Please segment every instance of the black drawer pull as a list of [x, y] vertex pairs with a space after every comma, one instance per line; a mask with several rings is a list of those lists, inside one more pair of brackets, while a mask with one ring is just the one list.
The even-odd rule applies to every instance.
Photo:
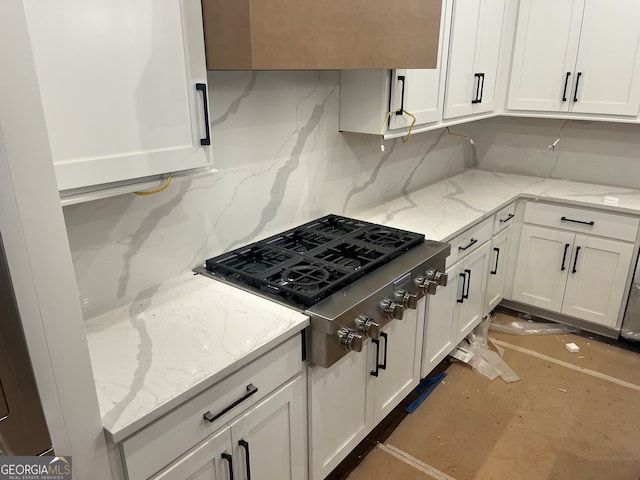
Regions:
[[566, 270], [565, 264], [567, 252], [570, 245], [569, 243], [566, 243], [564, 248], [564, 252], [562, 261], [561, 270], [562, 271]]
[[473, 238], [471, 238], [471, 240], [469, 244], [464, 247], [459, 246], [459, 251], [464, 251], [466, 250], [478, 242], [478, 240]]
[[576, 246], [576, 253], [574, 261], [574, 263], [572, 271], [573, 274], [577, 273], [576, 267], [577, 265], [578, 258], [579, 252], [581, 248], [579, 245], [577, 248]]
[[593, 221], [585, 221], [570, 219], [566, 217], [562, 216], [564, 217], [561, 217], [561, 221], [576, 223], [587, 225], [594, 226], [595, 222]]
[[378, 377], [379, 373], [379, 366], [380, 368], [379, 361], [379, 343], [380, 343], [379, 339], [372, 339], [372, 343], [376, 345], [376, 352], [375, 367], [375, 371], [371, 371], [370, 374], [371, 375], [375, 377]]
[[562, 101], [565, 102], [567, 101], [567, 97], [566, 95], [568, 83], [569, 78], [571, 74], [571, 72], [566, 72], [565, 82], [564, 87]]
[[222, 458], [228, 462], [229, 474], [229, 480], [234, 480], [233, 468], [233, 464], [232, 455], [224, 451], [221, 455]]
[[493, 248], [493, 249], [496, 253], [496, 258], [495, 265], [494, 269], [489, 274], [496, 275], [498, 271], [499, 257], [500, 253], [500, 249], [498, 248]]
[[240, 447], [244, 448], [245, 452], [246, 477], [246, 480], [251, 480], [250, 463], [250, 458], [249, 445], [247, 441], [243, 439], [242, 439], [238, 441], [238, 443]]
[[212, 423], [219, 418], [253, 395], [258, 392], [258, 388], [252, 384], [246, 385], [246, 393], [239, 399], [234, 402], [230, 405], [226, 407], [216, 415], [212, 415], [208, 410], [202, 417], [209, 422]]
[[468, 299], [469, 297], [470, 284], [471, 276], [471, 270], [467, 269], [465, 269], [465, 273], [468, 275], [466, 284], [467, 289], [466, 290], [466, 294], [463, 293], [463, 299]]
[[515, 215], [512, 213], [510, 213], [506, 218], [502, 219], [499, 220], [500, 223], [505, 223], [509, 221], [514, 218]]
[[196, 90], [202, 92], [204, 107], [205, 134], [205, 138], [200, 140], [201, 146], [206, 146], [211, 145], [210, 129], [209, 122], [208, 101], [206, 88], [206, 84], [202, 83], [196, 83]]
[[457, 299], [458, 304], [459, 303], [463, 303], [465, 298], [464, 294], [466, 281], [466, 275], [467, 274], [463, 273], [458, 274], [461, 276], [463, 280], [462, 287], [461, 298]]
[[384, 332], [381, 332], [380, 335], [385, 340], [384, 343], [384, 352], [383, 363], [379, 365], [379, 369], [386, 370], [387, 366], [388, 342], [388, 334]]

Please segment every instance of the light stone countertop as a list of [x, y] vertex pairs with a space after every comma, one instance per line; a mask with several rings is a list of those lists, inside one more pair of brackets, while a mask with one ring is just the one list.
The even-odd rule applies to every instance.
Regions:
[[[640, 190], [591, 184], [569, 181], [508, 174], [479, 170], [468, 170], [460, 174], [397, 198], [376, 207], [359, 212], [353, 216], [365, 221], [392, 226], [396, 228], [423, 233], [427, 238], [440, 241], [449, 241], [472, 225], [491, 215], [517, 198], [559, 202], [565, 204], [608, 210], [613, 212], [640, 215]], [[605, 197], [609, 201], [617, 201], [616, 206], [605, 202]]]
[[[113, 441], [118, 442], [248, 363], [309, 325], [309, 318], [298, 312], [221, 282], [187, 273], [140, 293], [132, 303], [93, 318], [85, 324], [103, 424]], [[458, 175], [428, 186], [352, 216], [368, 221], [422, 233], [429, 239], [448, 241], [470, 226], [487, 217], [517, 198], [546, 200], [640, 215], [640, 191], [629, 189], [469, 169]], [[617, 205], [605, 204], [605, 197], [616, 197]]]
[[87, 321], [85, 326], [103, 425], [113, 441], [118, 442], [247, 364], [305, 328], [309, 323], [309, 318], [299, 312], [242, 290], [200, 275], [186, 273], [151, 289], [141, 292], [131, 304], [120, 307]]

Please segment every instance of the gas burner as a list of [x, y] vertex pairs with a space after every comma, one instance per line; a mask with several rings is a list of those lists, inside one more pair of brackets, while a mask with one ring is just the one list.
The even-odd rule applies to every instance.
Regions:
[[298, 265], [286, 269], [282, 274], [282, 281], [286, 283], [289, 286], [294, 288], [299, 286], [303, 288], [317, 287], [322, 283], [329, 279], [330, 275], [328, 271], [323, 267], [312, 265]]
[[265, 242], [274, 247], [280, 248], [299, 254], [304, 254], [313, 249], [331, 242], [333, 238], [327, 236], [313, 231], [297, 229], [290, 232], [267, 239]]
[[358, 242], [354, 242], [349, 239], [341, 243], [324, 249], [314, 254], [314, 257], [329, 263], [335, 264], [353, 271], [357, 271], [364, 267], [369, 265], [379, 260], [388, 253], [375, 249]]
[[364, 238], [373, 245], [377, 245], [387, 247], [391, 247], [396, 246], [403, 243], [403, 240], [400, 234], [387, 229], [377, 228], [364, 233]]
[[367, 225], [366, 223], [356, 220], [344, 217], [340, 217], [335, 215], [330, 215], [308, 225], [307, 228], [319, 231], [339, 237], [344, 236], [361, 229]]
[[254, 263], [249, 263], [241, 267], [241, 270], [247, 273], [252, 274], [260, 273], [266, 271], [269, 267], [266, 263], [260, 262], [252, 262]]

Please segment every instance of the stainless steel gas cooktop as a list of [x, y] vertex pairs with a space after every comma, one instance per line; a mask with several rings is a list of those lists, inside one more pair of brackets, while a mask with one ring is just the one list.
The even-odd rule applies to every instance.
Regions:
[[198, 273], [233, 284], [239, 287], [303, 311], [311, 317], [311, 327], [306, 336], [308, 357], [312, 363], [327, 367], [352, 350], [361, 351], [364, 339], [369, 336], [376, 338], [384, 325], [393, 319], [401, 319], [405, 308], [416, 308], [417, 299], [428, 293], [435, 293], [437, 285], [446, 285], [446, 274], [442, 273], [450, 248], [449, 244], [425, 240], [424, 235], [335, 215], [328, 215], [282, 233], [207, 260], [204, 266], [194, 269]]

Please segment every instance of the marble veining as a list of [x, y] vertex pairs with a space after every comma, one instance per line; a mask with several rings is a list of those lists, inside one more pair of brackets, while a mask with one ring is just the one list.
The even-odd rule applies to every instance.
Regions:
[[444, 130], [413, 135], [407, 143], [387, 142], [387, 152], [380, 152], [380, 137], [339, 132], [339, 72], [216, 72], [208, 73], [213, 157], [217, 173], [213, 175], [175, 178], [169, 188], [160, 194], [142, 197], [131, 194], [65, 207], [64, 212], [84, 318], [88, 319], [132, 301], [139, 292], [189, 271], [211, 257], [329, 213], [350, 214], [402, 195], [407, 197], [412, 189], [463, 171], [465, 140], [447, 135]]
[[96, 317], [86, 322], [87, 337], [99, 402], [105, 428], [115, 441], [119, 441], [256, 358], [306, 327], [309, 321], [305, 315], [232, 286], [198, 275], [188, 273], [140, 293], [133, 302]]

